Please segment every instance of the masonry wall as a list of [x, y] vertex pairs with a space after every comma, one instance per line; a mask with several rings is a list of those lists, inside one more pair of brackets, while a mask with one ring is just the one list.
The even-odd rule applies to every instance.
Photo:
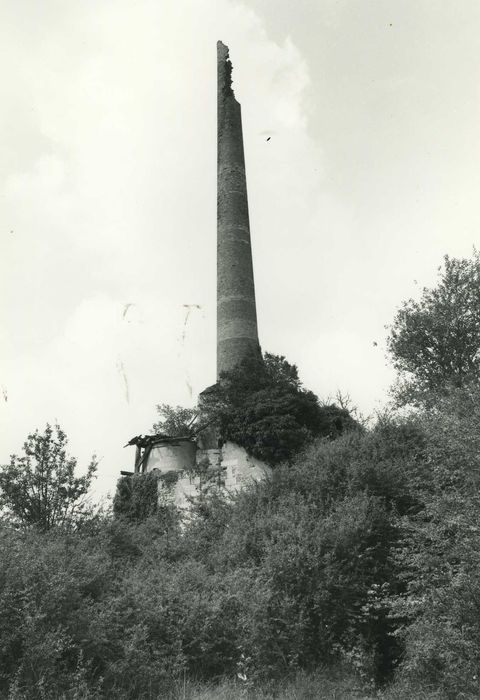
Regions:
[[176, 443], [159, 445], [152, 448], [148, 458], [146, 470], [149, 471], [156, 469], [161, 473], [167, 473], [171, 471], [180, 471], [186, 469], [191, 469], [195, 466], [196, 460], [196, 445], [192, 440], [186, 439], [179, 439]]
[[261, 481], [268, 477], [271, 473], [271, 468], [261, 461], [249, 455], [243, 447], [231, 442], [226, 442], [222, 448], [222, 453], [221, 464], [225, 471], [224, 482], [226, 490], [233, 491], [239, 490], [253, 481]]
[[[165, 488], [176, 506], [182, 509], [189, 509], [189, 498], [196, 496], [206, 487], [223, 488], [230, 492], [234, 492], [255, 481], [262, 481], [271, 474], [271, 468], [256, 458], [249, 456], [244, 448], [232, 442], [225, 443], [222, 448], [208, 449], [196, 449], [195, 442], [189, 441], [190, 449], [186, 449], [184, 444], [181, 450], [177, 447], [174, 451], [172, 460], [172, 451], [168, 448], [162, 447], [156, 452], [152, 450], [147, 467], [147, 471], [157, 470], [161, 475], [176, 473], [177, 479], [168, 479], [166, 486], [159, 478], [159, 495]], [[192, 449], [196, 450], [192, 466]], [[195, 465], [200, 468], [197, 472], [193, 469]]]

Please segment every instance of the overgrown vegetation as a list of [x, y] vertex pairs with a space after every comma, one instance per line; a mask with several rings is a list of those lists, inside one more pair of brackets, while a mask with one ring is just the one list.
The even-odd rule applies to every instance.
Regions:
[[44, 532], [58, 525], [66, 526], [78, 521], [82, 515], [88, 515], [88, 502], [87, 495], [97, 469], [97, 459], [93, 456], [84, 476], [75, 477], [76, 460], [67, 454], [68, 439], [58, 424], [53, 427], [47, 424], [43, 434], [36, 431], [28, 436], [23, 448], [24, 452], [23, 456], [12, 455], [10, 463], [0, 469], [0, 508], [12, 524], [25, 527], [34, 526]]
[[248, 453], [272, 466], [289, 459], [300, 451], [316, 437], [335, 438], [345, 430], [355, 427], [356, 423], [347, 410], [333, 404], [321, 405], [315, 394], [302, 386], [296, 366], [289, 363], [284, 357], [266, 353], [263, 358], [255, 352], [230, 371], [223, 373], [218, 383], [203, 395], [200, 405], [201, 417], [208, 422], [215, 421], [221, 441], [229, 440], [245, 447]]
[[197, 409], [178, 406], [174, 407], [167, 404], [158, 404], [156, 408], [159, 418], [157, 422], [153, 424], [152, 429], [155, 434], [162, 434], [168, 436], [190, 436], [193, 432], [193, 426], [198, 414]]
[[443, 265], [438, 268], [440, 278], [436, 288], [423, 288], [420, 300], [406, 300], [395, 316], [388, 340], [388, 347], [394, 366], [398, 372], [398, 381], [392, 393], [399, 404], [435, 402], [437, 394], [442, 394], [450, 388], [461, 387], [480, 380], [480, 254], [474, 249], [472, 259], [456, 259], [445, 256]]
[[[234, 497], [217, 492], [197, 498], [183, 523], [169, 503], [158, 505], [146, 475], [123, 480], [113, 511], [72, 517], [45, 527], [42, 520], [21, 521], [11, 509], [5, 510], [0, 530], [0, 696], [14, 700], [43, 698], [89, 699], [184, 698], [385, 698], [478, 698], [480, 654], [480, 388], [475, 377], [437, 385], [411, 413], [389, 411], [363, 430], [324, 430], [328, 415], [299, 383], [295, 369], [283, 359], [270, 356], [251, 384], [252, 370], [236, 372], [240, 401], [233, 400], [235, 376], [227, 378], [220, 397], [230, 411], [222, 426], [226, 440], [241, 435], [241, 415], [252, 422], [245, 443], [275, 464], [271, 479], [251, 486]], [[295, 446], [281, 462], [268, 438], [268, 426], [279, 425], [277, 438], [287, 449], [290, 434]], [[264, 422], [268, 400], [274, 405], [271, 424]], [[295, 443], [297, 431], [306, 438]], [[254, 389], [257, 401], [248, 400]]]
[[131, 522], [141, 522], [145, 520], [156, 513], [158, 508], [158, 477], [156, 472], [148, 472], [144, 473], [124, 476], [118, 480], [117, 487], [113, 502], [113, 514], [118, 517], [122, 517]]

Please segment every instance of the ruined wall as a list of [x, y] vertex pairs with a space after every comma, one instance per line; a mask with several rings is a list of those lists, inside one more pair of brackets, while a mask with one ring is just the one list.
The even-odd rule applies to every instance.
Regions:
[[[168, 476], [166, 480], [158, 479], [159, 497], [166, 496], [178, 507], [185, 510], [189, 508], [189, 498], [199, 495], [206, 488], [218, 488], [233, 492], [237, 491], [253, 481], [260, 481], [271, 475], [271, 468], [256, 458], [249, 456], [244, 448], [231, 442], [225, 443], [222, 448], [208, 449], [196, 449], [195, 443], [191, 441], [185, 441], [181, 449], [172, 450], [172, 446], [154, 448], [150, 454], [146, 471], [158, 470], [159, 475]], [[192, 453], [195, 459], [192, 464]]]
[[259, 350], [248, 205], [240, 103], [236, 100], [231, 85], [231, 65], [228, 48], [221, 42], [217, 42], [218, 93], [217, 152], [217, 378], [222, 371], [230, 370], [252, 350]]
[[240, 489], [253, 481], [261, 481], [268, 477], [271, 473], [271, 468], [263, 462], [249, 455], [243, 447], [231, 442], [226, 442], [222, 448], [222, 453], [221, 464], [225, 471], [224, 483], [227, 490], [232, 491], [240, 490]]
[[[200, 484], [200, 478], [191, 474], [187, 474], [183, 473], [175, 484], [171, 496], [174, 503], [178, 508], [185, 511], [189, 509], [191, 499], [199, 494]], [[159, 495], [162, 488], [161, 482], [159, 480]]]
[[193, 468], [196, 460], [196, 445], [191, 439], [180, 438], [173, 443], [169, 443], [155, 446], [151, 449], [146, 467], [146, 471], [150, 471], [156, 469], [162, 473], [166, 473], [172, 471], [179, 471]]

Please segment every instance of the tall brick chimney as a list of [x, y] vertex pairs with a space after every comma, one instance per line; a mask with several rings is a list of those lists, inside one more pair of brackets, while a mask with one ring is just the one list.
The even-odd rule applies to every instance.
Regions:
[[217, 379], [222, 371], [230, 370], [252, 351], [260, 352], [258, 335], [246, 181], [240, 104], [236, 100], [231, 85], [232, 66], [229, 57], [228, 47], [218, 40], [217, 45], [218, 97], [217, 149]]

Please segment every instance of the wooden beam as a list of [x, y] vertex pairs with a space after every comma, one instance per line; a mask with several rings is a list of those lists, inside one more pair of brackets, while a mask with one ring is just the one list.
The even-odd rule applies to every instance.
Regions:
[[138, 473], [141, 460], [141, 447], [137, 444], [135, 453], [134, 472]]

